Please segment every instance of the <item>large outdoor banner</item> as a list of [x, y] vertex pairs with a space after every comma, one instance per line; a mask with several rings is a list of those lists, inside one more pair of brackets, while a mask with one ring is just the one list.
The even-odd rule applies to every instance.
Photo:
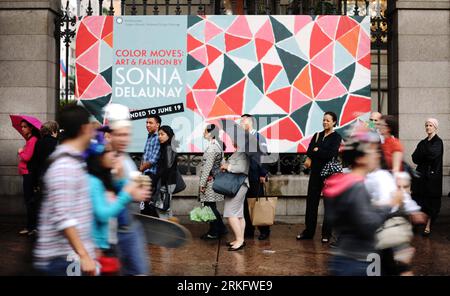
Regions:
[[370, 111], [370, 17], [326, 16], [263, 16], [92, 16], [83, 18], [79, 25], [76, 37], [76, 97], [100, 122], [104, 123], [103, 108], [110, 103], [119, 103], [130, 107], [133, 121], [133, 139], [130, 152], [142, 152], [147, 136], [144, 119], [151, 114], [160, 114], [163, 124], [172, 126], [180, 143], [179, 152], [202, 152], [204, 143], [202, 138], [205, 125], [217, 119], [239, 119], [241, 115], [247, 113], [255, 116], [259, 132], [267, 138], [271, 151], [283, 153], [292, 152], [305, 152], [313, 133], [322, 130], [322, 120], [324, 111], [334, 111], [338, 116], [337, 131], [342, 133], [358, 120], [364, 120]]

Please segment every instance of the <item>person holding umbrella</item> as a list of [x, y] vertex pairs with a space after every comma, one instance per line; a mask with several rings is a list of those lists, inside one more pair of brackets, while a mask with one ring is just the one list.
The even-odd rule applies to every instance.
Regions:
[[36, 143], [40, 137], [39, 130], [41, 126], [41, 122], [37, 119], [30, 116], [14, 115], [10, 115], [13, 127], [20, 132], [26, 141], [24, 147], [18, 149], [18, 156], [19, 160], [18, 169], [18, 173], [23, 177], [23, 192], [27, 215], [27, 220], [26, 227], [18, 233], [21, 235], [32, 235], [36, 233], [37, 215], [37, 208], [35, 207], [34, 196], [34, 185], [33, 168], [35, 167], [32, 162], [34, 152]]

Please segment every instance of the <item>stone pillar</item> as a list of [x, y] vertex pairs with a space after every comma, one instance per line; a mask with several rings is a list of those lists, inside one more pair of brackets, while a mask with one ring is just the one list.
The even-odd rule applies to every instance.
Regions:
[[55, 114], [58, 89], [59, 61], [59, 49], [54, 36], [54, 19], [60, 8], [60, 0], [33, 1], [17, 0], [0, 0], [0, 127], [0, 196], [22, 194], [22, 181], [17, 172], [17, 151], [25, 142], [21, 135], [11, 126], [9, 114], [26, 114], [35, 116], [44, 122], [54, 118]]
[[405, 159], [411, 163], [411, 155], [419, 141], [426, 137], [424, 126], [425, 120], [429, 117], [436, 117], [440, 123], [438, 134], [444, 140], [444, 195], [450, 191], [450, 37], [450, 1], [446, 0], [410, 1], [398, 0], [389, 2], [391, 22], [390, 47], [388, 51], [389, 55], [389, 113], [398, 116], [400, 129], [399, 136], [405, 146]]

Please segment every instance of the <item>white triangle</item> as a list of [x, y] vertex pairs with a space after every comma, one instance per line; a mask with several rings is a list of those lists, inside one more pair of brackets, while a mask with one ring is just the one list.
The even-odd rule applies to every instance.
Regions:
[[249, 75], [248, 74], [258, 63], [247, 59], [243, 59], [235, 57], [230, 55], [230, 57], [239, 68], [243, 71], [245, 75]]
[[256, 106], [252, 109], [250, 113], [253, 114], [288, 114], [282, 108], [277, 105], [271, 100], [265, 96], [264, 96]]
[[266, 54], [261, 60], [261, 63], [271, 64], [274, 65], [278, 65], [282, 66], [283, 65], [280, 59], [277, 51], [275, 47], [276, 46], [272, 46]]
[[270, 17], [263, 15], [258, 15], [256, 16], [250, 16], [252, 17], [248, 19], [249, 28], [253, 35], [254, 36]]
[[305, 26], [296, 34], [297, 44], [299, 44], [299, 47], [301, 51], [305, 54], [305, 56], [309, 57], [309, 56], [311, 37], [312, 30], [315, 23], [316, 22], [310, 22]]
[[217, 86], [219, 87], [222, 76], [222, 74], [224, 66], [224, 57], [225, 56], [221, 55], [211, 64], [207, 67], [210, 72], [211, 75]]
[[365, 67], [362, 66], [358, 63], [356, 63], [355, 72], [350, 88], [349, 87], [349, 92], [353, 92], [358, 90], [370, 84], [371, 82], [371, 74], [370, 70]]
[[268, 148], [271, 153], [282, 153], [297, 152], [297, 146], [298, 146], [297, 142], [287, 141], [289, 140], [271, 139], [266, 139], [267, 141]]
[[276, 20], [283, 24], [290, 32], [294, 32], [295, 17], [288, 15], [283, 15], [281, 16], [273, 16]]

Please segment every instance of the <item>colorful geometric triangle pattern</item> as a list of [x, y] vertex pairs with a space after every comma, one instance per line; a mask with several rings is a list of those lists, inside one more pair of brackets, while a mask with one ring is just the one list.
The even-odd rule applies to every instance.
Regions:
[[[315, 131], [321, 128], [321, 112], [332, 111], [338, 115], [337, 131], [342, 133], [370, 111], [371, 102], [370, 95], [370, 21], [359, 17], [331, 15], [327, 16], [286, 16], [243, 15], [239, 16], [179, 16], [187, 17], [185, 58], [186, 62], [186, 99], [184, 103], [187, 116], [201, 117], [204, 123], [223, 118], [236, 119], [245, 113], [253, 113], [257, 119], [264, 119], [264, 123], [258, 124], [258, 131], [267, 138], [270, 148], [275, 152], [305, 152]], [[112, 91], [112, 57], [114, 36], [113, 31], [114, 18], [87, 16], [80, 21], [76, 37], [76, 97], [101, 121], [101, 109], [110, 102]], [[189, 138], [198, 139], [202, 137], [201, 128], [195, 128]], [[191, 142], [185, 147], [191, 147], [193, 151], [200, 151], [199, 146]]]

